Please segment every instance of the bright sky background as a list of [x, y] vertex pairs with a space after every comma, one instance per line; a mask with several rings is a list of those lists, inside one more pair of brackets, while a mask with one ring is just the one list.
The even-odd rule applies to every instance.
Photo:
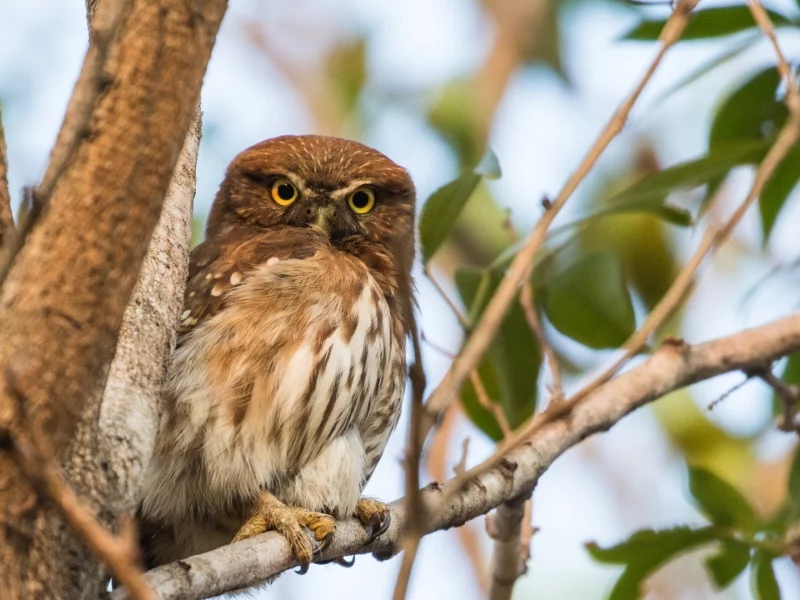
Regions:
[[[238, 0], [231, 2], [203, 88], [204, 137], [200, 153], [196, 212], [206, 213], [229, 159], [250, 144], [279, 134], [308, 132], [312, 123], [292, 91], [241, 37], [242, 22], [266, 15], [323, 11], [335, 26], [370, 31], [369, 69], [375, 85], [424, 93], [455, 76], [472, 71], [481, 61], [491, 38], [477, 4], [468, 0], [408, 0], [401, 2], [358, 0], [296, 0], [289, 5], [273, 0]], [[604, 597], [618, 571], [593, 564], [582, 547], [587, 540], [614, 543], [636, 528], [696, 522], [700, 519], [683, 494], [683, 468], [647, 409], [624, 420], [613, 431], [572, 450], [541, 479], [534, 497], [534, 522], [542, 531], [535, 536], [529, 574], [519, 583], [516, 598], [596, 600]], [[520, 229], [527, 230], [539, 215], [538, 198], [556, 193], [617, 105], [643, 72], [655, 49], [654, 45], [616, 42], [616, 37], [634, 21], [633, 13], [607, 3], [582, 3], [564, 32], [566, 68], [576, 88], [570, 90], [543, 68], [532, 69], [516, 77], [497, 114], [491, 142], [505, 173], [495, 186], [496, 196], [512, 209]], [[14, 196], [41, 177], [85, 51], [86, 39], [83, 1], [28, 0], [0, 2], [0, 97], [9, 150], [11, 191]], [[664, 165], [702, 154], [708, 117], [720, 88], [772, 59], [765, 44], [739, 62], [655, 106], [656, 96], [705, 59], [721, 51], [725, 43], [691, 43], [675, 49], [636, 109], [624, 135], [609, 149], [608, 164], [628, 155], [634, 139], [646, 133], [656, 140]], [[687, 316], [684, 334], [691, 342], [707, 339], [771, 320], [796, 308], [797, 284], [772, 283], [748, 305], [720, 300], [746, 291], [766, 269], [755, 264], [746, 278], [720, 260], [707, 272]], [[455, 174], [455, 165], [446, 147], [412, 110], [376, 106], [377, 120], [363, 140], [410, 169], [422, 199]], [[284, 575], [259, 598], [390, 598], [400, 561], [379, 562], [359, 556], [353, 569], [313, 566], [306, 576]], [[418, 558], [409, 597], [416, 599], [457, 600], [479, 598], [471, 569], [452, 531], [426, 537]], [[712, 415], [740, 433], [754, 432], [767, 418], [766, 392], [753, 383], [728, 399]], [[389, 501], [403, 495], [401, 457], [406, 434], [405, 419], [394, 436], [366, 492]], [[461, 335], [450, 313], [423, 278], [419, 279], [423, 326], [429, 337], [455, 350]], [[771, 247], [775, 260], [788, 261], [799, 253], [795, 227], [800, 214], [796, 201]], [[714, 595], [697, 560], [691, 570], [670, 571], [695, 580], [697, 593], [686, 598], [749, 598], [746, 577], [726, 594]], [[465, 425], [453, 444], [470, 435], [470, 464], [491, 452], [490, 443]], [[712, 399], [741, 379], [735, 375], [702, 385], [696, 396]], [[425, 356], [431, 386], [442, 376], [447, 361], [432, 351]], [[764, 445], [765, 456], [784, 453], [790, 440], [775, 432]], [[786, 565], [779, 574], [787, 589], [799, 590], [796, 572]], [[745, 239], [758, 234], [758, 220], [750, 217], [741, 228]], [[800, 47], [796, 37], [785, 48], [797, 59]], [[789, 11], [797, 8], [791, 0], [772, 3]], [[676, 234], [696, 244], [698, 231]], [[484, 550], [488, 560], [492, 548], [486, 539]]]

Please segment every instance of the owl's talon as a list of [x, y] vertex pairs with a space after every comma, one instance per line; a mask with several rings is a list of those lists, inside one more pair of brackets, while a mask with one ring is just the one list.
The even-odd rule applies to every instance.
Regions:
[[323, 561], [320, 561], [316, 564], [324, 565], [331, 564], [335, 564], [345, 568], [349, 568], [353, 566], [356, 558], [354, 554], [348, 562], [347, 557], [340, 557], [335, 559]]
[[330, 515], [309, 511], [303, 508], [286, 506], [270, 494], [265, 493], [259, 499], [253, 514], [234, 537], [233, 543], [270, 530], [275, 530], [284, 536], [290, 545], [293, 555], [300, 565], [300, 573], [306, 573], [308, 566], [331, 542], [336, 526], [335, 521]]
[[308, 572], [310, 563], [307, 563], [302, 565], [294, 572], [300, 575], [304, 575]]
[[351, 568], [355, 563], [356, 557], [352, 556], [349, 562], [346, 557], [342, 557], [336, 560], [336, 564], [345, 568]]
[[355, 515], [363, 525], [369, 537], [370, 543], [387, 531], [391, 523], [391, 514], [387, 505], [374, 499], [366, 498], [360, 498], [356, 507]]

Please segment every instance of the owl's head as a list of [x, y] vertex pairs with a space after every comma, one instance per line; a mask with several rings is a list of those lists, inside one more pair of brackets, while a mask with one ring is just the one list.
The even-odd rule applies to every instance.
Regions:
[[208, 234], [243, 222], [259, 228], [293, 227], [313, 229], [326, 236], [334, 246], [351, 243], [354, 238], [362, 238], [383, 244], [395, 255], [408, 260], [409, 268], [414, 249], [415, 188], [407, 171], [376, 150], [353, 141], [332, 137], [306, 135], [277, 137], [257, 144], [240, 153], [230, 165], [209, 217]]

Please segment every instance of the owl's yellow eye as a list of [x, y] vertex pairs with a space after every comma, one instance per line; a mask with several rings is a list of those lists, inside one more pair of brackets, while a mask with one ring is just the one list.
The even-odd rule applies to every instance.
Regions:
[[348, 200], [348, 204], [353, 211], [358, 214], [365, 214], [370, 212], [373, 208], [375, 204], [375, 194], [370, 188], [359, 188], [349, 195]]
[[298, 198], [298, 192], [295, 186], [286, 178], [280, 178], [273, 183], [271, 189], [271, 197], [276, 203], [282, 206], [287, 206], [293, 203]]

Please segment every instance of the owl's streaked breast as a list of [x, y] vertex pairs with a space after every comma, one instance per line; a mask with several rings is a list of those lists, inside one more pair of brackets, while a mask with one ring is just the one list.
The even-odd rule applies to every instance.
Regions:
[[[234, 514], [263, 488], [289, 504], [351, 515], [361, 489], [374, 468], [397, 421], [405, 382], [404, 331], [393, 317], [381, 290], [362, 262], [334, 250], [326, 250], [304, 260], [269, 260], [242, 277], [230, 291], [223, 310], [194, 328], [175, 354], [170, 385], [175, 402], [163, 426], [178, 435], [159, 436], [174, 446], [158, 445], [145, 488], [154, 491], [143, 499], [143, 512], [157, 518]], [[170, 488], [168, 504], [162, 501], [166, 487]]]

